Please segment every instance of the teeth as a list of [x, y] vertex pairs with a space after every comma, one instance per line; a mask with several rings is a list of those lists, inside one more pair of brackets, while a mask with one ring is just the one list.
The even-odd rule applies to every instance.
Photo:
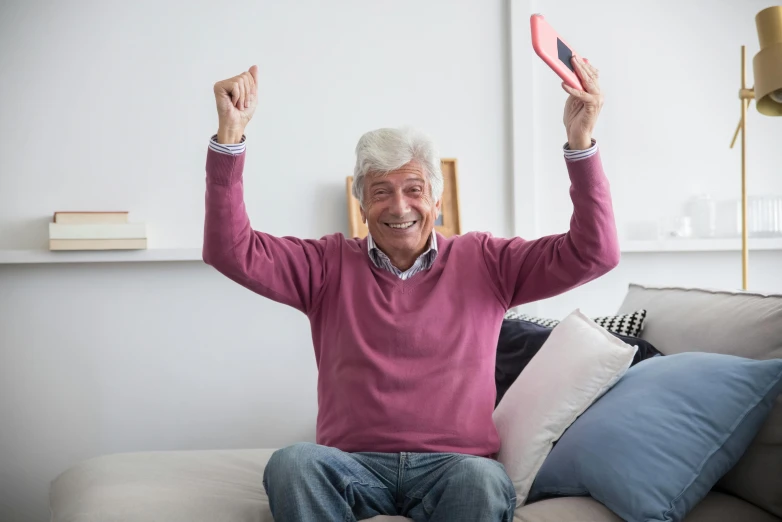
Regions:
[[408, 228], [414, 224], [414, 222], [407, 222], [409, 223], [393, 224], [388, 224], [389, 226], [393, 228], [404, 229]]

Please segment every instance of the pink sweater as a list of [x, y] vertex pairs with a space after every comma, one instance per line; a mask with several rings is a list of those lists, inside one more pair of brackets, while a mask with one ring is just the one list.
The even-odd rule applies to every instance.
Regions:
[[494, 377], [496, 345], [503, 315], [509, 307], [559, 294], [605, 274], [618, 263], [619, 253], [609, 187], [598, 155], [568, 164], [574, 210], [569, 233], [533, 240], [496, 238], [487, 233], [470, 233], [449, 239], [438, 234], [438, 255], [432, 267], [406, 280], [373, 265], [368, 256], [366, 239], [347, 239], [339, 233], [312, 240], [272, 236], [252, 229], [244, 206], [242, 177], [245, 155], [231, 156], [209, 150], [206, 165], [206, 212], [203, 260], [236, 282], [261, 295], [302, 311], [309, 317], [318, 371], [318, 413], [316, 443], [348, 451], [401, 452], [448, 452], [492, 456], [499, 450], [499, 438], [492, 420], [496, 391]]

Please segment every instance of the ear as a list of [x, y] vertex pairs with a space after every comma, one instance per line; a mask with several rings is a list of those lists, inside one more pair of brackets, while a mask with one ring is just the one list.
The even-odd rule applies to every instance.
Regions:
[[437, 202], [435, 205], [435, 207], [437, 211], [435, 218], [436, 219], [440, 217], [442, 204], [442, 196]]
[[365, 225], [367, 223], [367, 219], [366, 214], [363, 208], [361, 208], [360, 211], [361, 219], [362, 217], [362, 221]]

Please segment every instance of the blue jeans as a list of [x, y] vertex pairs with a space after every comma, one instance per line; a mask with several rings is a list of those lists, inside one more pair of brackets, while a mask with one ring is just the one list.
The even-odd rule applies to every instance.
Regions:
[[453, 453], [387, 453], [365, 452], [349, 453], [330, 447], [309, 443], [300, 443], [275, 451], [265, 469], [263, 481], [275, 522], [348, 522], [367, 519], [378, 515], [405, 516], [418, 522], [512, 522], [516, 499], [515, 491], [502, 463], [487, 458]]

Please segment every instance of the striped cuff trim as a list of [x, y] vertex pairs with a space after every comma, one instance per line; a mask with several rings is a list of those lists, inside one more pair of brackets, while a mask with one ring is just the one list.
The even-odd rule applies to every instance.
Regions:
[[211, 137], [209, 144], [209, 148], [216, 152], [231, 155], [239, 155], [245, 152], [246, 148], [246, 142], [245, 144], [246, 137], [243, 135], [240, 143], [236, 144], [221, 144], [217, 143], [217, 133]]
[[564, 143], [563, 149], [564, 155], [566, 160], [573, 161], [584, 159], [590, 157], [596, 153], [598, 148], [595, 139], [592, 139], [592, 145], [590, 148], [583, 150], [570, 150], [568, 143]]

